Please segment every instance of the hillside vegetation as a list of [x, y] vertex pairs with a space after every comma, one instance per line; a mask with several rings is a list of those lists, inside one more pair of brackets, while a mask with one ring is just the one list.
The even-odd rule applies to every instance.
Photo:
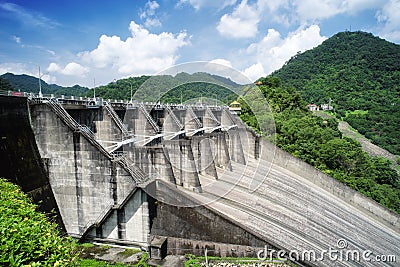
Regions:
[[[37, 77], [35, 77], [23, 74], [21, 75], [16, 75], [11, 73], [7, 73], [0, 76], [0, 90], [11, 90], [16, 91], [38, 93], [39, 91], [39, 81]], [[77, 85], [70, 87], [65, 87], [54, 84], [47, 84], [45, 81], [41, 80], [42, 94], [54, 94], [55, 96], [59, 96], [63, 95], [70, 96], [72, 95], [77, 96], [82, 94], [86, 92], [88, 88]], [[8, 81], [8, 85], [4, 82], [4, 87], [2, 80]], [[11, 84], [11, 88], [7, 86]]]
[[6, 181], [0, 177], [0, 266], [75, 266], [76, 259], [77, 255], [75, 251], [75, 243], [69, 238], [61, 237], [58, 227], [55, 223], [51, 223], [45, 215], [36, 211], [37, 206], [15, 185]]
[[[380, 157], [372, 157], [362, 150], [360, 143], [352, 139], [343, 136], [338, 129], [338, 122], [334, 119], [324, 119], [314, 115], [309, 111], [305, 109], [305, 103], [295, 89], [283, 87], [279, 78], [268, 77], [260, 79], [264, 85], [258, 86], [269, 104], [275, 120], [276, 132], [272, 139], [267, 133], [262, 133], [265, 137], [275, 141], [277, 146], [308, 163], [327, 174], [394, 211], [400, 214], [400, 178], [398, 173], [390, 167], [390, 161]], [[241, 97], [242, 107], [241, 119], [257, 130], [259, 130], [257, 119]]]
[[364, 32], [343, 32], [337, 34], [325, 41], [318, 47], [292, 57], [282, 68], [272, 74], [271, 77], [280, 77], [285, 87], [292, 87], [298, 90], [306, 102], [317, 104], [327, 103], [331, 98], [337, 116], [346, 120], [349, 124], [376, 144], [395, 154], [400, 155], [400, 46], [389, 42]]
[[112, 82], [106, 85], [95, 88], [95, 93], [92, 88], [83, 95], [91, 97], [95, 96], [107, 99], [122, 99], [129, 100], [131, 96], [131, 87], [133, 96], [135, 101], [152, 102], [175, 103], [195, 102], [201, 100], [215, 104], [216, 100], [220, 103], [228, 104], [236, 98], [242, 87], [230, 80], [225, 78], [204, 73], [196, 73], [192, 74], [180, 73], [174, 76], [167, 75], [132, 77]]

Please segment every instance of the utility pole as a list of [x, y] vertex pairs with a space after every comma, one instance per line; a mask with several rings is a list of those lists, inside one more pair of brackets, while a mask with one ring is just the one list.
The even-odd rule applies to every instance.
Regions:
[[95, 87], [95, 78], [94, 77], [93, 82], [94, 80], [93, 87], [94, 92], [93, 99], [96, 100]]
[[39, 67], [39, 82], [38, 80], [39, 84], [39, 96], [40, 98], [44, 95], [42, 95], [41, 80], [40, 65]]
[[132, 101], [133, 95], [132, 84], [130, 81], [130, 102], [132, 105], [133, 99]]

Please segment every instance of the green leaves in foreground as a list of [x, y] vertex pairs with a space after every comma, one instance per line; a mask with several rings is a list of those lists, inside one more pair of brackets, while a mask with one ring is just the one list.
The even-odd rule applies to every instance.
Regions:
[[20, 266], [24, 265], [31, 266], [73, 266], [76, 259], [75, 248], [74, 242], [69, 238], [61, 237], [58, 229], [57, 224], [49, 222], [45, 214], [36, 211], [36, 205], [15, 185], [6, 181], [6, 180], [0, 177], [0, 266]]

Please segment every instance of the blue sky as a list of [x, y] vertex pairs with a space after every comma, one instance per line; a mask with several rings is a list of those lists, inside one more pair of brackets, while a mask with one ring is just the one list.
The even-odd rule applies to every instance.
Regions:
[[92, 87], [95, 79], [96, 85], [108, 83], [115, 79], [146, 74], [154, 74], [176, 64], [195, 61], [211, 61], [229, 66], [242, 72], [252, 80], [266, 75], [279, 68], [289, 59], [299, 51], [311, 49], [336, 33], [347, 30], [359, 30], [371, 32], [375, 35], [395, 43], [400, 44], [400, 0], [246, 0], [157, 0], [153, 1], [123, 0], [86, 0], [52, 1], [48, 0], [22, 1], [16, 0], [0, 1], [0, 74], [8, 72], [38, 76], [38, 67], [42, 69], [42, 78], [48, 82], [68, 86], [76, 84]]

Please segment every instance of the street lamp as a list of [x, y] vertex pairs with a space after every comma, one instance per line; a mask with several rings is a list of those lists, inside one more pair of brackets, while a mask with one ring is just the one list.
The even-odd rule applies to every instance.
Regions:
[[96, 91], [95, 90], [96, 86], [95, 77], [93, 80], [93, 92], [94, 90], [93, 97], [94, 101], [96, 101]]
[[132, 104], [133, 103], [132, 98], [133, 98], [133, 94], [132, 83], [130, 82], [129, 81], [130, 85], [130, 103]]
[[40, 66], [38, 66], [39, 70], [39, 74], [38, 79], [39, 79], [38, 83], [39, 81], [39, 94], [38, 94], [40, 98], [43, 97], [41, 83], [41, 79], [46, 73], [41, 74], [40, 71]]

